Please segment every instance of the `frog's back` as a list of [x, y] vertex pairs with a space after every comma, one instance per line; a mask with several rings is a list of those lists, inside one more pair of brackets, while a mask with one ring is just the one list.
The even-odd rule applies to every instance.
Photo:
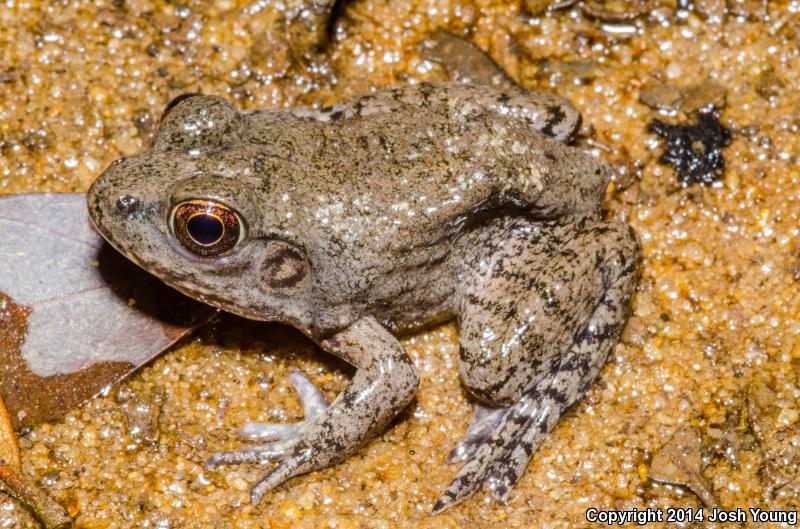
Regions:
[[[308, 228], [345, 246], [356, 240], [378, 252], [392, 250], [399, 252], [453, 238], [470, 225], [492, 216], [522, 213], [549, 219], [570, 214], [596, 214], [608, 177], [608, 169], [600, 162], [588, 162], [577, 150], [532, 128], [530, 119], [502, 113], [486, 104], [487, 94], [496, 102], [508, 99], [503, 94], [461, 85], [440, 87], [423, 86], [395, 89], [363, 97], [321, 113], [299, 110], [292, 115], [273, 113], [253, 114], [252, 141], [259, 143], [273, 163], [268, 173], [277, 193], [291, 198]], [[547, 96], [542, 108], [554, 105], [558, 98]]]

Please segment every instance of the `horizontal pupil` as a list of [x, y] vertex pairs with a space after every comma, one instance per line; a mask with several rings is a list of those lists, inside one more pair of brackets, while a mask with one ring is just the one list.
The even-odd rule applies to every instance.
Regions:
[[222, 222], [218, 217], [205, 213], [201, 213], [192, 216], [188, 220], [186, 226], [188, 233], [195, 242], [201, 245], [212, 245], [221, 239], [224, 233], [224, 226]]

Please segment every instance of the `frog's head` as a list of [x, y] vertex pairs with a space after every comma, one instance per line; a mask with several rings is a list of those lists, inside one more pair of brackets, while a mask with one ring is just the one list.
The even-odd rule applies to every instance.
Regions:
[[181, 96], [167, 107], [157, 134], [150, 149], [133, 157], [117, 160], [94, 182], [88, 193], [89, 213], [96, 227], [113, 246], [135, 263], [175, 288], [195, 298], [228, 311], [254, 319], [283, 321], [302, 328], [308, 325], [307, 297], [310, 269], [307, 257], [297, 243], [283, 240], [265, 225], [253, 194], [259, 183], [249, 164], [248, 142], [241, 139], [246, 135], [246, 118], [222, 98], [197, 95], [193, 97]]

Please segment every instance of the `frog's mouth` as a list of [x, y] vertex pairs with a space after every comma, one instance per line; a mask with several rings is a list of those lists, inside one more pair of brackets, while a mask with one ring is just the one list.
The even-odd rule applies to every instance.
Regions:
[[[90, 215], [96, 229], [109, 245], [126, 258], [144, 271], [150, 274], [169, 286], [190, 298], [215, 308], [247, 318], [256, 320], [261, 319], [256, 312], [221, 298], [216, 294], [215, 290], [197, 279], [202, 275], [193, 270], [191, 266], [176, 267], [167, 265], [155, 258], [147, 256], [125, 244], [117, 242], [121, 240], [129, 240], [110, 230], [94, 215]], [[177, 255], [184, 254], [170, 238], [164, 236], [163, 232], [152, 225], [149, 230], [156, 236], [164, 238], [165, 247], [165, 253]], [[142, 240], [147, 239], [141, 231], [136, 239]]]
[[106, 193], [102, 189], [102, 183], [99, 178], [92, 186], [87, 195], [87, 204], [90, 218], [95, 228], [110, 246], [137, 266], [174, 288], [171, 272], [160, 265], [157, 260], [143, 258], [135, 247], [144, 248], [152, 245], [153, 236], [157, 240], [164, 236], [145, 217], [153, 217], [155, 206], [142, 207], [142, 202], [135, 196], [128, 194], [121, 195], [113, 207], [105, 197]]

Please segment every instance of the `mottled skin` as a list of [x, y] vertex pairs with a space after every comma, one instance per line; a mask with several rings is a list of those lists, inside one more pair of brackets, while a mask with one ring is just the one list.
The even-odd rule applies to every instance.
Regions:
[[[466, 388], [482, 402], [470, 430], [449, 458], [467, 462], [433, 510], [440, 511], [486, 485], [499, 500], [505, 498], [545, 434], [596, 378], [626, 319], [628, 302], [635, 284], [638, 246], [628, 225], [602, 220], [600, 208], [611, 171], [605, 164], [566, 144], [579, 124], [579, 113], [561, 98], [509, 88], [422, 84], [379, 92], [321, 112], [304, 109], [240, 113], [220, 97], [197, 96], [184, 99], [168, 110], [150, 150], [112, 164], [91, 188], [88, 199], [91, 216], [103, 235], [126, 256], [179, 290], [222, 309], [255, 319], [285, 322], [300, 329], [325, 349], [358, 367], [354, 379], [330, 406], [299, 374], [292, 379], [306, 404], [306, 419], [298, 425], [247, 424], [240, 433], [243, 438], [272, 442], [250, 449], [212, 456], [208, 465], [281, 460], [253, 490], [253, 501], [290, 477], [324, 467], [346, 458], [387, 424], [412, 398], [419, 382], [415, 367], [393, 334], [452, 317], [459, 318], [461, 342], [460, 367]], [[176, 242], [168, 223], [172, 207], [189, 199], [213, 200], [235, 210], [246, 225], [242, 242], [217, 257], [198, 257]]]

